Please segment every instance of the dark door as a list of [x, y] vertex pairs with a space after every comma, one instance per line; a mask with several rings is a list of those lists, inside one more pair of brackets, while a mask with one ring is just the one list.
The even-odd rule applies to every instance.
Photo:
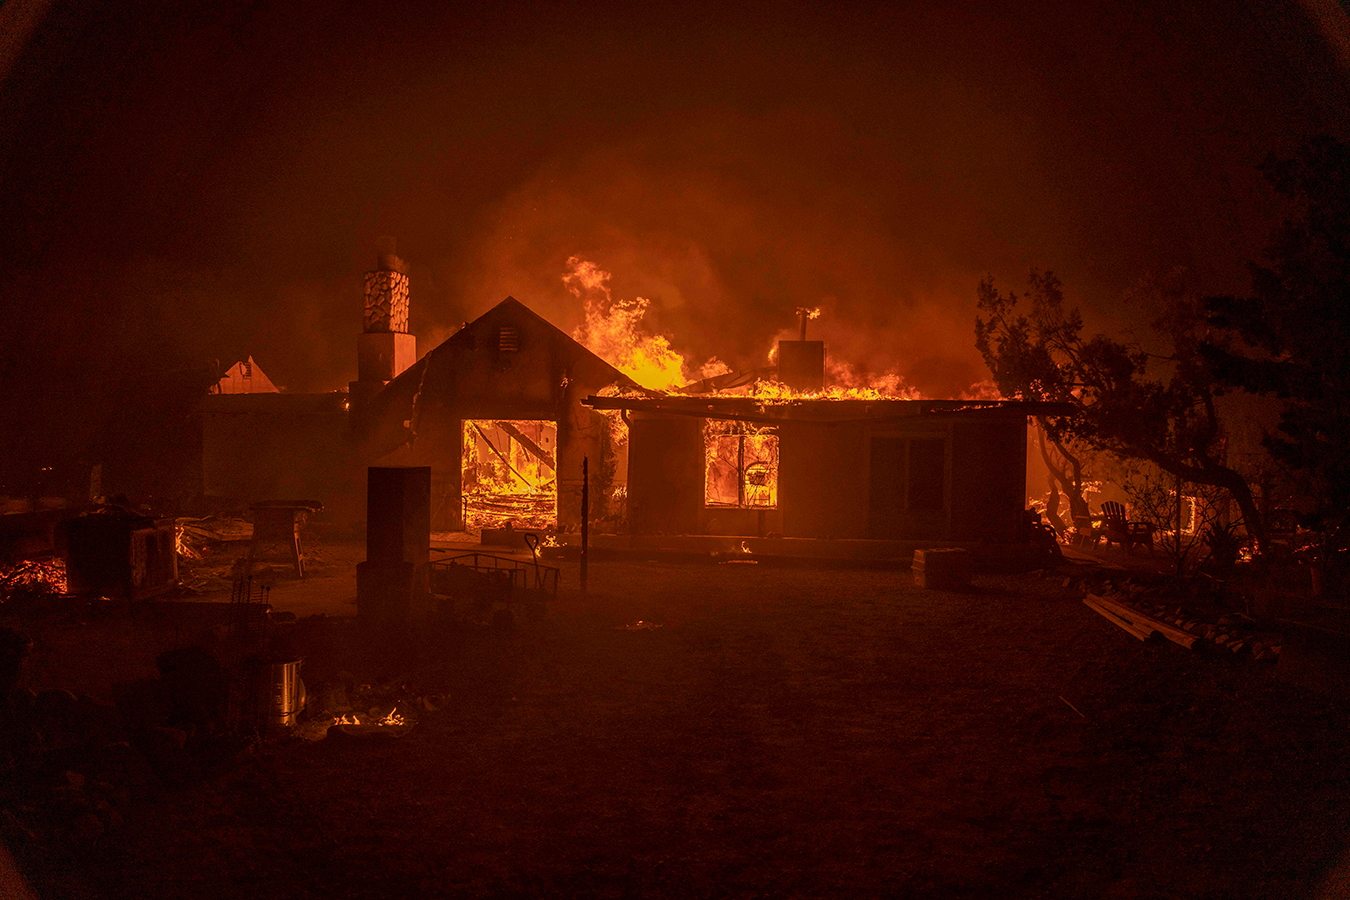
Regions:
[[909, 449], [908, 496], [908, 510], [939, 514], [945, 507], [945, 477], [946, 443], [945, 438], [924, 438], [910, 440]]
[[868, 536], [875, 539], [895, 539], [901, 536], [905, 513], [906, 441], [899, 437], [874, 437], [871, 441], [870, 472], [870, 492], [868, 514]]

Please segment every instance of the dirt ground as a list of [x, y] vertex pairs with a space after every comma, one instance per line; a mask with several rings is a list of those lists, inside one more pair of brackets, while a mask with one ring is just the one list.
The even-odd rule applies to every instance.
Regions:
[[[1350, 821], [1346, 706], [1287, 685], [1267, 666], [1138, 642], [1081, 605], [1082, 589], [1062, 587], [1062, 577], [984, 576], [965, 594], [918, 590], [905, 572], [783, 569], [749, 565], [594, 564], [589, 596], [578, 594], [575, 566], [563, 569], [563, 593], [542, 618], [519, 617], [514, 628], [445, 625], [420, 629], [412, 652], [380, 670], [415, 695], [442, 693], [449, 698], [397, 741], [274, 742], [230, 775], [164, 794], [127, 814], [126, 827], [77, 864], [93, 894], [116, 898], [530, 897], [1278, 897], [1331, 896]], [[329, 619], [308, 631], [307, 681], [374, 677], [353, 622]]]

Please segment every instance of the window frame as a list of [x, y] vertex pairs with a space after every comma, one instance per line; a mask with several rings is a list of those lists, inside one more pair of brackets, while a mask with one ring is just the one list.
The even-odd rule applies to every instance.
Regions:
[[[781, 468], [781, 439], [776, 426], [757, 426], [736, 420], [707, 419], [704, 425], [703, 508], [709, 510], [775, 511], [780, 508], [779, 479]], [[749, 499], [745, 446], [747, 437], [762, 437], [772, 439], [773, 451], [770, 478], [772, 504], [750, 504]], [[733, 468], [736, 474], [737, 496], [735, 504], [709, 501], [709, 490], [710, 469], [714, 458], [709, 452], [715, 439], [735, 437], [737, 453]], [[759, 464], [752, 462], [750, 466]]]

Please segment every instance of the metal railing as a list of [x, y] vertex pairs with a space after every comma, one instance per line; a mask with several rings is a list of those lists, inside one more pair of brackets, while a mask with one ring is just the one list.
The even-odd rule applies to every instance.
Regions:
[[469, 551], [440, 559], [429, 564], [433, 570], [445, 569], [451, 566], [460, 566], [490, 577], [506, 579], [512, 591], [521, 590], [535, 590], [557, 597], [559, 571], [557, 567], [540, 564], [537, 559], [529, 561], [475, 551]]

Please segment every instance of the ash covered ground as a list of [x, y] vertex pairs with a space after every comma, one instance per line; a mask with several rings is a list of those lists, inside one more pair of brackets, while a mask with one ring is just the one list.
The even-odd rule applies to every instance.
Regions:
[[303, 656], [314, 722], [338, 709], [397, 703], [411, 721], [398, 737], [273, 740], [218, 771], [136, 792], [97, 841], [50, 850], [34, 871], [61, 872], [50, 893], [115, 898], [481, 896], [864, 896], [907, 892], [928, 897], [1302, 897], [1334, 878], [1350, 810], [1346, 804], [1345, 705], [1284, 683], [1275, 665], [1134, 640], [1082, 605], [1083, 585], [1060, 574], [980, 576], [970, 592], [920, 591], [904, 571], [800, 570], [749, 564], [699, 565], [612, 562], [592, 565], [590, 594], [579, 594], [575, 567], [564, 567], [562, 593], [546, 610], [485, 623], [450, 615], [417, 632], [409, 653], [395, 660], [374, 658], [353, 618], [300, 619], [288, 638]]

